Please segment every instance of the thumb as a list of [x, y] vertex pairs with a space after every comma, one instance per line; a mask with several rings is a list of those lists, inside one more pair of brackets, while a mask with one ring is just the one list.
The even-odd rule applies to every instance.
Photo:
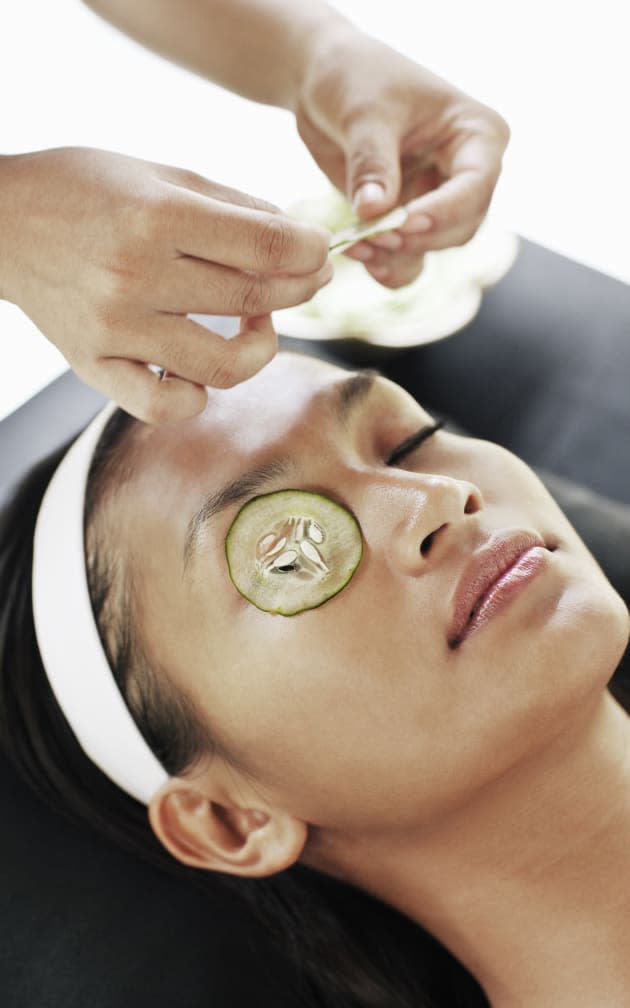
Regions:
[[346, 182], [347, 194], [360, 218], [370, 218], [384, 213], [396, 205], [399, 199], [401, 180], [399, 139], [389, 123], [367, 116], [351, 123], [346, 142]]

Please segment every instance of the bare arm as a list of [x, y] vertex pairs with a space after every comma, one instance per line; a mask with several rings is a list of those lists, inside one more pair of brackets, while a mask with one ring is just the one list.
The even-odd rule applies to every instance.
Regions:
[[425, 252], [469, 241], [487, 211], [510, 132], [499, 114], [357, 28], [322, 0], [84, 0], [89, 6], [128, 34], [164, 56], [251, 99], [293, 110], [299, 134], [324, 174], [353, 202], [360, 217], [373, 217], [402, 202], [408, 209], [408, 220], [397, 232], [359, 244], [347, 253], [363, 262], [375, 279], [392, 288], [409, 283], [421, 269]]
[[250, 99], [295, 110], [301, 81], [306, 66], [316, 48], [356, 31], [338, 12], [319, 0], [295, 1], [281, 0], [132, 0], [84, 0], [89, 7], [127, 34], [161, 55]]
[[[69, 148], [0, 158], [0, 296], [18, 304], [60, 349], [81, 376], [144, 420], [157, 421], [193, 415], [206, 405], [205, 385], [230, 386], [256, 372], [274, 355], [276, 344], [270, 312], [306, 300], [331, 277], [327, 231], [291, 219], [273, 206], [181, 169], [100, 151]], [[509, 134], [501, 116], [349, 23], [321, 0], [84, 0], [89, 6], [128, 34], [168, 58], [251, 99], [293, 110], [300, 136], [324, 173], [353, 201], [361, 217], [371, 217], [403, 202], [409, 215], [397, 232], [361, 243], [351, 251], [381, 283], [397, 288], [418, 275], [424, 252], [468, 241], [488, 208]], [[228, 341], [194, 323], [189, 314], [241, 315], [241, 334]], [[159, 366], [160, 381], [146, 364]]]

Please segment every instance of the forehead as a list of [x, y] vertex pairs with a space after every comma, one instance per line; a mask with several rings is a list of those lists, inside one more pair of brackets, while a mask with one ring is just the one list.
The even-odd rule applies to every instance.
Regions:
[[254, 377], [230, 389], [209, 389], [207, 406], [202, 414], [189, 420], [157, 427], [141, 425], [137, 432], [136, 446], [139, 452], [136, 487], [155, 499], [155, 511], [162, 511], [166, 506], [180, 513], [193, 506], [200, 487], [230, 478], [249, 467], [290, 452], [292, 443], [303, 445], [312, 433], [318, 433], [332, 416], [330, 406], [334, 391], [350, 374], [335, 365], [299, 354], [281, 353]]
[[208, 389], [208, 403], [203, 413], [189, 421], [160, 428], [145, 428], [142, 439], [150, 454], [168, 451], [171, 446], [177, 448], [179, 454], [191, 455], [197, 447], [205, 457], [210, 449], [215, 460], [224, 457], [253, 457], [285, 445], [292, 432], [306, 430], [316, 414], [319, 422], [326, 419], [331, 391], [348, 376], [348, 372], [332, 364], [298, 354], [280, 353], [254, 377], [229, 389]]
[[260, 372], [251, 379], [228, 390], [208, 389], [208, 404], [201, 418], [202, 422], [213, 428], [219, 428], [227, 441], [242, 447], [242, 428], [247, 428], [248, 443], [252, 451], [282, 437], [286, 432], [308, 420], [309, 415], [320, 406], [326, 392], [347, 375], [342, 369], [322, 361], [297, 354], [281, 353]]

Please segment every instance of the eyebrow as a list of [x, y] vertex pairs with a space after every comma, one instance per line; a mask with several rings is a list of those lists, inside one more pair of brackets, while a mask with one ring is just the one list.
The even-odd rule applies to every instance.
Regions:
[[[295, 462], [290, 456], [284, 455], [251, 469], [231, 480], [218, 490], [208, 494], [188, 523], [183, 552], [184, 570], [189, 565], [202, 532], [211, 520], [227, 508], [243, 503], [261, 493], [269, 484], [276, 483], [293, 469]], [[331, 408], [334, 419], [339, 426], [346, 426], [352, 415], [368, 397], [376, 381], [381, 375], [377, 369], [367, 368], [356, 372], [333, 387]]]
[[333, 404], [333, 413], [338, 424], [347, 425], [351, 415], [369, 395], [377, 379], [383, 376], [375, 368], [365, 368], [355, 373], [336, 386], [335, 397]]

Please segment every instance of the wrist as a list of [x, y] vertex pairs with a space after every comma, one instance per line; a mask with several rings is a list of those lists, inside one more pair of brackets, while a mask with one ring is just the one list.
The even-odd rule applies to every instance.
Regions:
[[10, 155], [0, 155], [0, 299], [9, 301], [24, 309], [25, 289], [32, 280], [31, 274], [34, 261], [40, 250], [40, 244], [33, 222], [37, 222], [41, 207], [42, 177], [39, 167], [48, 152], [44, 150]]
[[329, 127], [336, 123], [342, 131], [358, 109], [370, 106], [382, 94], [386, 82], [388, 89], [396, 76], [390, 73], [388, 66], [383, 73], [381, 63], [390, 58], [392, 51], [384, 44], [345, 20], [329, 26], [313, 37], [305, 60], [294, 110], [296, 116], [325, 110]]
[[338, 12], [326, 7], [313, 14], [307, 23], [294, 24], [292, 50], [295, 55], [286, 107], [297, 115], [315, 78], [326, 77], [333, 68], [339, 68], [344, 52], [350, 48], [353, 41], [362, 36], [360, 30]]
[[22, 155], [0, 155], [0, 300], [13, 301], [10, 278], [10, 264], [13, 257], [11, 252], [16, 240], [15, 229], [16, 207], [19, 202], [15, 192], [16, 168]]

